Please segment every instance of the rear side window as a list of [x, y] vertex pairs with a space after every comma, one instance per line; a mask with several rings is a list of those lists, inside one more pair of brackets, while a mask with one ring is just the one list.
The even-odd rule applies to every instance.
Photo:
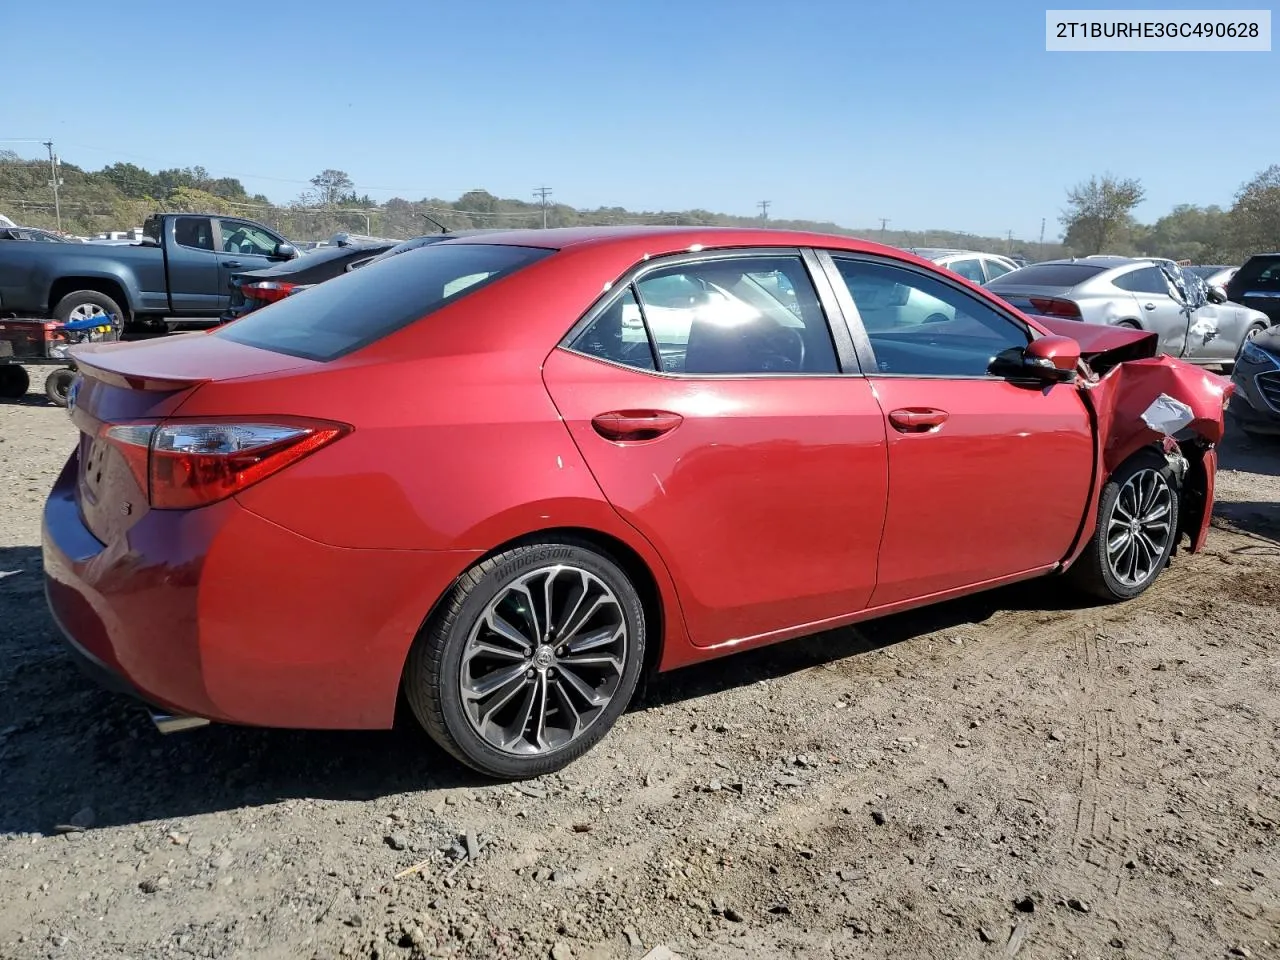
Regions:
[[212, 334], [250, 346], [319, 361], [330, 361], [367, 345], [487, 285], [555, 252], [549, 249], [489, 244], [438, 244], [398, 256], [340, 276], [254, 312]]
[[1115, 286], [1128, 291], [1143, 293], [1169, 295], [1169, 283], [1163, 272], [1157, 267], [1148, 267], [1127, 273], [1115, 278], [1112, 282]]
[[1048, 263], [1030, 265], [1010, 272], [991, 281], [990, 288], [997, 289], [1004, 286], [1021, 285], [1030, 285], [1067, 288], [1073, 287], [1103, 272], [1105, 268], [1100, 266], [1080, 263], [1069, 263], [1059, 264]]

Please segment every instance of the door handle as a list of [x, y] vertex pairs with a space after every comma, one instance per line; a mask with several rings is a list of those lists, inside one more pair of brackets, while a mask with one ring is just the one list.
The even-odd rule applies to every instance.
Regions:
[[243, 264], [239, 261], [224, 261], [223, 264], [226, 268], [235, 269], [240, 268]]
[[656, 439], [677, 427], [683, 420], [681, 415], [665, 411], [647, 410], [626, 410], [603, 413], [592, 418], [592, 425], [596, 432], [606, 439], [619, 442], [635, 442]]
[[887, 416], [895, 429], [905, 433], [917, 433], [930, 432], [941, 426], [949, 417], [949, 412], [932, 408], [904, 408], [891, 411]]
[[1144, 304], [1144, 308], [1148, 310], [1154, 310], [1157, 306], [1153, 303], [1149, 302]]

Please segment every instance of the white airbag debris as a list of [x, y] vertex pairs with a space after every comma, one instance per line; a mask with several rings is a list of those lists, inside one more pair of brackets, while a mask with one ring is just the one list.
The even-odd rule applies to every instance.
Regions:
[[1194, 413], [1188, 405], [1162, 392], [1141, 415], [1141, 419], [1152, 430], [1171, 436], [1189, 424], [1194, 418]]

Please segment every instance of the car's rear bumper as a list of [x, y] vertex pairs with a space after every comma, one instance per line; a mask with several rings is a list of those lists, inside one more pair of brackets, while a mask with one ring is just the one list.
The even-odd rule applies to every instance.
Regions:
[[358, 550], [332, 547], [298, 535], [253, 514], [230, 499], [195, 512], [150, 511], [117, 543], [103, 544], [84, 526], [75, 498], [76, 456], [72, 456], [46, 502], [43, 519], [45, 586], [51, 612], [82, 665], [111, 688], [132, 693], [157, 711], [260, 726], [347, 729], [390, 727], [400, 678], [410, 643], [435, 601], [477, 557], [474, 553]]

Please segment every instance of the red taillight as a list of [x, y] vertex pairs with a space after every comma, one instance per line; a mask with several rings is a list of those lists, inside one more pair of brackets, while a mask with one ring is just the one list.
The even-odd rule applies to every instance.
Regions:
[[294, 291], [296, 284], [286, 282], [268, 281], [260, 281], [242, 286], [242, 290], [246, 298], [268, 303], [276, 302], [285, 298]]
[[1070, 319], [1081, 319], [1081, 313], [1077, 304], [1072, 301], [1053, 298], [1032, 296], [1028, 298], [1033, 307], [1035, 312], [1041, 315], [1052, 317]]
[[233, 495], [275, 473], [351, 431], [350, 426], [330, 422], [289, 418], [266, 421], [169, 421], [108, 426], [103, 436], [121, 452], [142, 489], [147, 490], [152, 509], [188, 509], [213, 503]]

